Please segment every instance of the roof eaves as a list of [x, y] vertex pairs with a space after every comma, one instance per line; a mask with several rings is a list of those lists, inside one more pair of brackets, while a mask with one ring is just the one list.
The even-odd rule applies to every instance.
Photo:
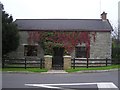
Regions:
[[111, 28], [111, 31], [115, 31], [114, 30], [110, 23], [108, 19], [107, 20], [107, 21]]
[[91, 29], [93, 30], [87, 29], [61, 29], [63, 30], [59, 29], [51, 29], [53, 30], [49, 29], [18, 29], [21, 31], [74, 31], [87, 32], [87, 31], [90, 32], [110, 32], [112, 30], [108, 29]]

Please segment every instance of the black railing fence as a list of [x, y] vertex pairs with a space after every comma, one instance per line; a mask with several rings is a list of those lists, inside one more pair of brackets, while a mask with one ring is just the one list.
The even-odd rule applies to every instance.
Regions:
[[[45, 60], [41, 58], [38, 58], [34, 60], [34, 58], [30, 59], [26, 58], [18, 59], [4, 58], [2, 58], [2, 68], [26, 68], [24, 69], [29, 68], [41, 68], [39, 69], [45, 68]], [[74, 70], [76, 67], [87, 67], [85, 68], [91, 67], [95, 67], [106, 66], [114, 64], [120, 64], [120, 59], [106, 59], [108, 58], [104, 59], [88, 59], [88, 60], [85, 58], [74, 58], [72, 59], [71, 60], [71, 66]]]
[[6, 58], [2, 58], [2, 68], [26, 68], [24, 69], [29, 68], [40, 68], [40, 69], [44, 68], [44, 59], [39, 58], [35, 60], [33, 59], [21, 58], [23, 59], [16, 59]]
[[[71, 66], [74, 70], [76, 67], [88, 67], [86, 68], [90, 67], [94, 67], [107, 66], [113, 64], [119, 64], [120, 62], [120, 60], [110, 59], [105, 58], [107, 59], [89, 59], [89, 57], [87, 61], [87, 58], [74, 58], [72, 59], [71, 60]], [[115, 62], [114, 63], [114, 61], [115, 61]]]

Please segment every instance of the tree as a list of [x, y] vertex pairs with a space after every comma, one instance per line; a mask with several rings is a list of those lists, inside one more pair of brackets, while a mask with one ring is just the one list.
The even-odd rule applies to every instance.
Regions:
[[119, 47], [120, 45], [120, 21], [118, 19], [118, 26], [116, 26], [113, 24], [112, 23], [113, 29], [113, 30], [111, 34], [112, 36], [112, 43], [114, 47]]
[[[119, 64], [120, 60], [119, 62], [120, 58], [120, 39], [119, 38], [120, 34], [119, 30], [119, 26], [117, 27], [116, 28], [113, 24], [114, 28], [114, 31], [112, 31], [112, 57], [113, 61], [111, 61], [115, 64]], [[120, 23], [120, 22], [118, 22], [118, 26]]]
[[12, 51], [16, 50], [18, 48], [19, 42], [19, 35], [18, 31], [17, 26], [13, 21], [13, 17], [7, 13], [2, 9], [2, 54], [3, 56]]

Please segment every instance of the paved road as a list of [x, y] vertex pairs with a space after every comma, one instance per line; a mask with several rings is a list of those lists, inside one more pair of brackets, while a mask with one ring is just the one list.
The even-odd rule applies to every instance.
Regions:
[[[98, 88], [96, 83], [98, 83], [102, 82], [102, 83], [106, 82], [110, 82], [114, 84], [114, 85], [118, 87], [118, 71], [111, 71], [109, 72], [92, 73], [79, 73], [75, 74], [77, 73], [67, 74], [48, 74], [32, 73], [27, 74], [13, 73], [8, 73], [4, 72], [2, 77], [3, 79], [2, 84], [4, 89], [5, 88], [39, 88], [39, 89], [42, 88], [41, 90], [55, 90], [59, 87], [60, 88], [65, 88], [63, 89], [68, 90], [69, 87], [69, 90], [79, 90], [79, 88], [94, 88]], [[75, 83], [79, 85], [60, 85], [63, 84], [75, 84]], [[87, 83], [94, 83], [90, 85], [88, 84], [84, 85], [80, 85], [82, 82], [82, 84]], [[42, 84], [53, 84], [51, 85], [45, 86]], [[33, 85], [33, 84], [37, 84], [38, 86]], [[48, 89], [51, 87], [53, 89]], [[26, 85], [29, 84], [31, 85]], [[96, 90], [98, 89], [94, 89]]]

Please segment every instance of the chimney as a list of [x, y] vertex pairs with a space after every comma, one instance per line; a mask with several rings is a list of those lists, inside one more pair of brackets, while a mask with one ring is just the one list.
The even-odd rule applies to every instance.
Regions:
[[101, 15], [101, 19], [104, 21], [107, 20], [107, 13], [103, 12]]

